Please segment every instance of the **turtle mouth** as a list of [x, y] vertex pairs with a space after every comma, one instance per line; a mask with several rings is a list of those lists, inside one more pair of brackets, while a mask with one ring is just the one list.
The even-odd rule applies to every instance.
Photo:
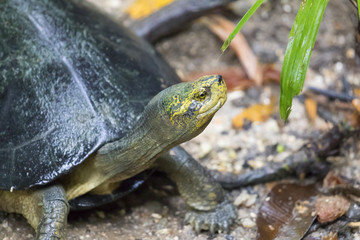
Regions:
[[199, 118], [203, 118], [203, 117], [208, 115], [209, 116], [210, 116], [216, 113], [222, 106], [226, 100], [227, 99], [221, 98], [219, 98], [216, 104], [211, 107], [212, 108], [200, 109], [200, 111]]

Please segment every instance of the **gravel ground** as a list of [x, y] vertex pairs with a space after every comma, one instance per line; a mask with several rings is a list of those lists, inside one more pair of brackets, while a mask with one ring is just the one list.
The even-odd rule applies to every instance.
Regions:
[[[173, 184], [161, 175], [154, 175], [149, 182], [134, 193], [110, 205], [89, 211], [69, 213], [68, 239], [192, 239], [196, 240], [215, 239], [256, 239], [256, 219], [257, 211], [268, 190], [267, 186], [263, 185], [234, 190], [228, 193], [238, 207], [238, 218], [228, 235], [222, 233], [212, 236], [206, 232], [196, 235], [188, 225], [184, 225], [183, 220], [186, 210], [186, 206], [179, 196]], [[318, 137], [321, 133], [330, 129], [332, 125], [319, 118], [313, 124], [307, 119], [303, 103], [299, 99], [295, 99], [289, 121], [285, 125], [279, 118], [279, 113], [275, 112], [268, 121], [257, 124], [253, 124], [245, 130], [236, 130], [231, 127], [231, 119], [251, 104], [260, 103], [268, 103], [271, 96], [279, 96], [279, 85], [275, 84], [258, 87], [254, 87], [246, 91], [237, 91], [229, 93], [227, 102], [214, 118], [202, 135], [182, 145], [207, 168], [240, 173], [249, 170], [249, 166], [260, 167], [272, 161], [281, 161], [310, 139]], [[306, 85], [335, 89], [339, 88], [339, 79], [343, 76], [352, 84], [360, 86], [359, 60], [354, 53], [354, 35], [356, 12], [348, 1], [330, 1], [320, 28], [317, 41], [310, 65]], [[230, 50], [220, 56], [221, 41], [200, 23], [195, 23], [183, 32], [159, 42], [156, 47], [177, 71], [181, 77], [196, 71], [238, 65], [235, 54]], [[287, 37], [296, 14], [300, 1], [273, 1], [267, 2], [245, 26], [243, 32], [254, 52], [262, 63], [273, 63], [277, 69], [281, 69], [281, 63], [286, 47]], [[0, 213], [0, 239], [33, 239], [34, 232], [23, 217], [15, 214]], [[116, 15], [128, 1], [118, 3], [114, 0], [107, 0], [102, 6], [110, 6], [104, 10]], [[338, 239], [360, 239], [359, 229], [349, 229], [350, 238], [344, 237]], [[283, 144], [285, 151], [280, 154], [275, 154], [274, 148]], [[354, 168], [360, 164], [354, 164]]]

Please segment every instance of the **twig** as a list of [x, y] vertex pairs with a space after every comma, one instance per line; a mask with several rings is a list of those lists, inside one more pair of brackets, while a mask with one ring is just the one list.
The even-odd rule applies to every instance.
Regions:
[[131, 22], [130, 26], [138, 36], [140, 36], [153, 43], [165, 36], [175, 32], [182, 28], [187, 24], [196, 19], [220, 7], [224, 6], [236, 0], [214, 0], [210, 1], [206, 0], [197, 0], [195, 5], [193, 0], [178, 0], [169, 5], [164, 7], [158, 11], [145, 18], [135, 21]]
[[296, 176], [313, 175], [319, 177], [324, 177], [328, 169], [329, 163], [325, 161], [326, 157], [338, 154], [340, 143], [343, 142], [344, 138], [351, 136], [355, 131], [341, 125], [337, 125], [317, 141], [314, 141], [304, 145], [299, 151], [291, 155], [285, 159], [284, 163], [274, 163], [270, 165], [244, 174], [238, 175], [229, 174], [225, 175], [215, 171], [213, 171], [214, 178], [225, 188], [229, 189], [234, 188], [268, 182]]
[[355, 0], [349, 0], [353, 6], [354, 6], [357, 10], [358, 6]]
[[341, 101], [350, 102], [354, 99], [356, 98], [347, 94], [339, 93], [338, 93], [334, 91], [324, 89], [320, 89], [315, 87], [308, 87], [309, 90], [315, 93], [320, 94], [333, 99], [337, 99]]
[[353, 95], [352, 87], [351, 86], [344, 75], [342, 75], [341, 80], [343, 87], [343, 92], [348, 95], [351, 96]]

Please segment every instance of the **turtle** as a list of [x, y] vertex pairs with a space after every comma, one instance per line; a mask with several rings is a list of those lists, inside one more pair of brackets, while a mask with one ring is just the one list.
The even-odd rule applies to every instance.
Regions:
[[23, 215], [36, 232], [36, 239], [66, 239], [67, 216], [70, 209], [92, 208], [113, 201], [137, 188], [154, 169], [164, 172], [175, 182], [181, 196], [189, 207], [185, 218], [196, 230], [226, 231], [236, 218], [236, 210], [223, 189], [210, 173], [179, 145], [201, 133], [226, 100], [226, 84], [220, 75], [205, 76], [193, 82], [181, 82], [176, 73], [151, 45], [117, 22], [81, 1], [58, 0], [6, 0], [0, 2], [0, 113], [0, 211], [13, 212]]

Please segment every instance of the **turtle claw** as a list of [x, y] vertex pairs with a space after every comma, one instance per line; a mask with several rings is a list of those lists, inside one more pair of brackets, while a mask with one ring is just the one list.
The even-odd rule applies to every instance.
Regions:
[[199, 234], [201, 230], [202, 224], [203, 226], [203, 221], [202, 220], [199, 220], [195, 221], [195, 227], [194, 225], [195, 231], [198, 235]]
[[202, 230], [209, 230], [213, 234], [217, 232], [224, 232], [229, 233], [231, 224], [233, 223], [237, 216], [235, 208], [227, 199], [221, 203], [217, 205], [215, 209], [211, 211], [204, 211], [192, 210], [187, 213], [185, 217], [185, 223], [191, 224], [197, 234]]
[[213, 221], [210, 225], [210, 230], [211, 234], [215, 234], [215, 230], [218, 228], [218, 224], [214, 222]]

